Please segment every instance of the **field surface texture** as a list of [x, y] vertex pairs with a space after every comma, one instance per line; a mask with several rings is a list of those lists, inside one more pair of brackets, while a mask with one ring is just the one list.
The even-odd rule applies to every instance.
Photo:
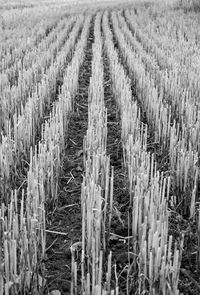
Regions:
[[40, 0], [0, 1], [0, 295], [184, 295], [200, 295], [200, 201], [199, 188], [200, 146], [200, 8], [195, 1], [135, 1], [130, 2], [116, 1], [50, 1]]

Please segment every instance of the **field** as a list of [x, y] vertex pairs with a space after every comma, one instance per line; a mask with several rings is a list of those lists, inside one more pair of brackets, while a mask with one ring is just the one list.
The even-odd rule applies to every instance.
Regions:
[[126, 294], [157, 295], [200, 294], [200, 213], [199, 178], [200, 156], [200, 29], [200, 10], [196, 1], [134, 1], [130, 2], [116, 1], [50, 1], [40, 0], [0, 1], [0, 295], [44, 295], [121, 295]]

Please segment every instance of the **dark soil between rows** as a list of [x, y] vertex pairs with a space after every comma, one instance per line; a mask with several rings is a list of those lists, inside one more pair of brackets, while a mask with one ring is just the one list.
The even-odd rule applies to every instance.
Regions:
[[47, 232], [47, 258], [46, 263], [47, 277], [46, 291], [59, 290], [62, 294], [70, 294], [71, 278], [71, 252], [70, 247], [75, 243], [81, 241], [81, 229], [82, 225], [81, 216], [81, 188], [83, 172], [83, 139], [87, 131], [88, 111], [88, 105], [87, 107], [89, 81], [91, 74], [92, 49], [94, 25], [94, 19], [91, 24], [87, 47], [85, 51], [85, 58], [80, 70], [79, 79], [78, 83], [79, 83], [77, 94], [74, 100], [74, 111], [70, 119], [68, 131], [66, 135], [66, 145], [63, 166], [63, 172], [59, 180], [59, 190], [58, 201], [54, 210], [47, 215], [47, 230], [52, 232]]
[[[107, 153], [110, 157], [110, 162], [114, 169], [114, 177], [113, 200], [113, 207], [111, 229], [111, 233], [109, 246], [109, 250], [112, 251], [112, 260], [113, 264], [116, 264], [116, 271], [118, 275], [119, 281], [118, 280], [119, 286], [120, 294], [126, 294], [126, 287], [127, 282], [126, 277], [127, 276], [126, 267], [128, 264], [128, 246], [126, 237], [129, 237], [128, 220], [129, 198], [129, 187], [127, 173], [123, 161], [123, 152], [121, 138], [121, 122], [119, 113], [113, 93], [111, 78], [109, 67], [108, 58], [104, 49], [103, 59], [104, 69], [104, 92], [105, 106], [107, 109], [107, 122], [108, 120], [107, 129]], [[115, 285], [115, 280], [113, 280], [113, 288]]]

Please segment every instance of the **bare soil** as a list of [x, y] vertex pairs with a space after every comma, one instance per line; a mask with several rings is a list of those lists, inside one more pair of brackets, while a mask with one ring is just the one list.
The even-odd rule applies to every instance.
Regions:
[[82, 225], [81, 216], [81, 188], [83, 172], [83, 140], [87, 130], [88, 112], [88, 108], [87, 104], [89, 80], [91, 76], [92, 46], [94, 38], [94, 19], [91, 24], [87, 47], [85, 51], [85, 59], [80, 69], [78, 90], [74, 100], [74, 111], [70, 118], [69, 127], [66, 133], [66, 146], [64, 155], [63, 172], [59, 180], [59, 191], [57, 203], [55, 207], [47, 216], [47, 242], [47, 257], [45, 265], [47, 270], [47, 280], [46, 291], [58, 290], [63, 294], [70, 294], [71, 272], [71, 252], [70, 247], [75, 243], [81, 241], [81, 229]]

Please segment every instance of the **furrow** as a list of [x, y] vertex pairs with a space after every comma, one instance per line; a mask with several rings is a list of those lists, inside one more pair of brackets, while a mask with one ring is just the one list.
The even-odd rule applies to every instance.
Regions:
[[[88, 90], [91, 73], [92, 51], [92, 47], [94, 32], [94, 19], [92, 19], [87, 41], [87, 45], [84, 51], [84, 60], [78, 72], [77, 88], [75, 91], [75, 96], [73, 102], [73, 111], [70, 117], [69, 125], [65, 140], [66, 143], [63, 156], [63, 163], [62, 168], [63, 172], [58, 182], [58, 200], [55, 207], [48, 209], [47, 224], [47, 229], [49, 232], [47, 236], [48, 259], [46, 260], [47, 276], [47, 288], [50, 290], [57, 289], [63, 292], [69, 292], [71, 285], [71, 246], [76, 243], [80, 242], [82, 221], [81, 218], [81, 186], [84, 169], [83, 160], [83, 140], [87, 130], [88, 104]], [[67, 235], [60, 235], [56, 233], [63, 232]]]

